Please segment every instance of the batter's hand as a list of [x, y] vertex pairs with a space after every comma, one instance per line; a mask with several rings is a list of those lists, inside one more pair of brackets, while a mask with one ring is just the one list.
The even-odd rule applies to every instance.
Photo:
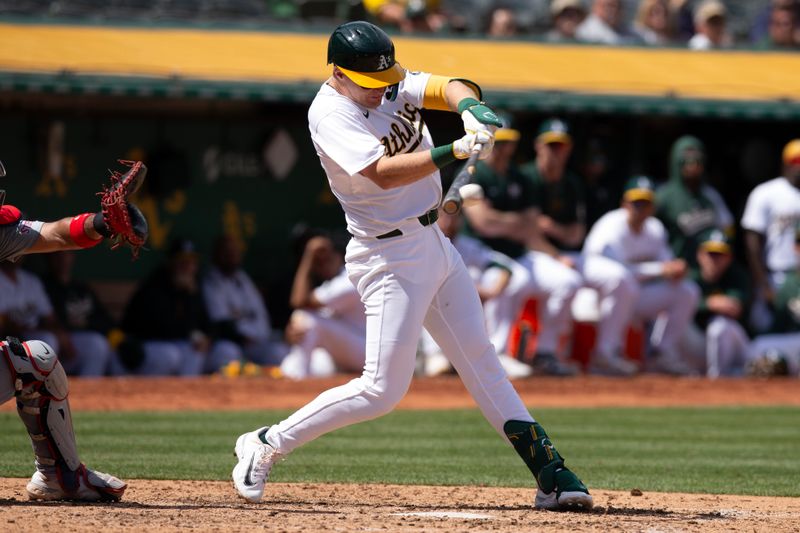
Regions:
[[485, 131], [493, 135], [497, 128], [503, 125], [501, 121], [494, 112], [493, 110], [483, 103], [478, 103], [464, 110], [461, 115], [466, 133], [473, 133], [481, 131]]
[[485, 159], [491, 152], [493, 147], [494, 141], [493, 135], [487, 132], [480, 131], [475, 133], [469, 133], [453, 143], [453, 152], [456, 158], [461, 159], [467, 159], [475, 148], [476, 144], [481, 144], [479, 159]]

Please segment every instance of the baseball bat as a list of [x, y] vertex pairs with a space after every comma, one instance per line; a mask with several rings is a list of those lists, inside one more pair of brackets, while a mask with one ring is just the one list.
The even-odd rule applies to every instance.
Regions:
[[459, 190], [462, 186], [470, 182], [475, 172], [476, 165], [482, 146], [481, 144], [475, 144], [472, 152], [467, 160], [465, 165], [453, 181], [444, 198], [442, 206], [444, 212], [449, 215], [455, 215], [461, 209], [462, 203], [462, 199]]

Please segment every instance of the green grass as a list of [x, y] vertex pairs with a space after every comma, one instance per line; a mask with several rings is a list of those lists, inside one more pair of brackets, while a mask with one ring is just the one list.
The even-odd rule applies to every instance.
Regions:
[[[568, 463], [591, 488], [733, 494], [800, 496], [800, 409], [787, 407], [735, 407], [725, 408], [637, 409], [544, 409], [534, 412]], [[532, 486], [532, 478], [513, 449], [505, 444], [476, 410], [447, 411], [397, 411], [383, 418], [333, 432], [299, 449], [273, 471], [272, 480], [284, 482], [363, 482], [447, 485]], [[286, 417], [287, 411], [212, 413], [76, 413], [75, 422], [81, 456], [89, 466], [126, 478], [228, 480], [233, 463], [232, 448], [238, 434]], [[28, 477], [32, 471], [32, 453], [24, 428], [14, 413], [0, 413], [0, 472], [4, 476]]]

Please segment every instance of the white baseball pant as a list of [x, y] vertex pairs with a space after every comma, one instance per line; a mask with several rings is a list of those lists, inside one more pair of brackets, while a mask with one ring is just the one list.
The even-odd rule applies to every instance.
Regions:
[[678, 344], [693, 318], [696, 311], [700, 296], [700, 291], [696, 284], [688, 280], [674, 281], [661, 280], [642, 284], [639, 298], [634, 309], [634, 315], [645, 320], [655, 320], [650, 340], [651, 347], [660, 351], [665, 355], [679, 357]]
[[357, 288], [366, 309], [366, 359], [363, 375], [344, 385], [328, 390], [283, 421], [271, 427], [267, 435], [269, 442], [280, 452], [285, 454], [327, 432], [389, 413], [406, 393], [414, 373], [417, 344], [423, 324], [448, 357], [485, 416], [498, 433], [506, 440], [503, 425], [507, 420], [533, 421], [502, 368], [486, 332], [481, 305], [472, 281], [460, 256], [436, 224], [426, 227], [418, 226], [399, 237], [382, 240], [353, 238], [348, 245], [346, 259], [348, 274]]
[[526, 301], [531, 298], [537, 299], [537, 316], [540, 326], [537, 338], [537, 351], [544, 352], [557, 353], [560, 336], [568, 331], [571, 323], [570, 308], [571, 302], [582, 282], [578, 273], [545, 253], [530, 251], [512, 264], [512, 273], [508, 287], [497, 297], [485, 303], [486, 319], [492, 342], [499, 353], [507, 353], [507, 346], [510, 332]]
[[776, 350], [786, 357], [790, 376], [800, 376], [800, 333], [779, 333], [775, 334], [760, 335], [753, 340], [750, 346], [748, 357], [748, 361], [754, 360], [760, 357], [768, 350]]
[[698, 370], [710, 378], [714, 379], [726, 376], [740, 376], [744, 368], [750, 341], [745, 329], [736, 321], [730, 318], [722, 316], [715, 316], [709, 321], [704, 332], [694, 324], [690, 324], [683, 338], [679, 343], [681, 351], [686, 354], [689, 362]]
[[621, 354], [624, 338], [633, 316], [636, 303], [639, 299], [640, 287], [632, 273], [622, 264], [609, 258], [597, 255], [589, 257], [582, 256], [576, 257], [576, 266], [583, 277], [585, 285], [596, 290], [598, 294], [599, 314], [597, 325], [597, 336], [594, 351], [605, 356], [614, 356]]
[[302, 379], [313, 375], [312, 368], [312, 356], [316, 348], [323, 348], [330, 355], [338, 370], [346, 372], [356, 372], [363, 369], [365, 361], [365, 331], [356, 330], [354, 326], [334, 317], [326, 317], [316, 312], [311, 312], [303, 310], [297, 310], [292, 313], [291, 320], [299, 325], [305, 332], [302, 342], [292, 348], [290, 352], [281, 364], [281, 369], [284, 374], [294, 379]]

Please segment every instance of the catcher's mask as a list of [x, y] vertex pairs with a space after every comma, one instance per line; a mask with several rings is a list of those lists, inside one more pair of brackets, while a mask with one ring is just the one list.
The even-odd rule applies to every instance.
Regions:
[[[4, 204], [5, 199], [6, 195], [6, 191], [4, 189], [0, 189], [0, 206], [1, 208]], [[0, 162], [0, 178], [5, 177], [6, 175], [6, 170], [1, 160]]]

